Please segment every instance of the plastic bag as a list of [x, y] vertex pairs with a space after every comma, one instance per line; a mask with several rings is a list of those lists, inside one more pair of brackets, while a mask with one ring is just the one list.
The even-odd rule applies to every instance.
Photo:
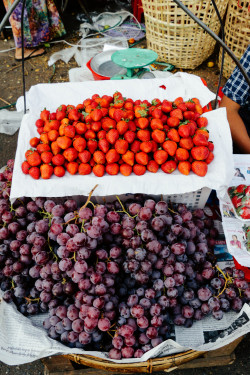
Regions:
[[0, 133], [6, 134], [8, 135], [12, 135], [20, 128], [21, 122], [23, 116], [23, 112], [9, 111], [3, 108], [0, 112]]

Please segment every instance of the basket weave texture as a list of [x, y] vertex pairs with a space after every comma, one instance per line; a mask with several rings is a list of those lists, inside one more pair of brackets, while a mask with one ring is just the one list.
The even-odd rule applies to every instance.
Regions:
[[[168, 62], [179, 68], [190, 69], [194, 69], [210, 56], [214, 49], [216, 41], [208, 34], [192, 19], [180, 8], [176, 4], [173, 0], [142, 0], [144, 12], [146, 31], [147, 47], [152, 50], [158, 53], [158, 60]], [[181, 2], [204, 23], [213, 31], [218, 35], [220, 28], [220, 23], [210, 0], [184, 0]], [[216, 0], [216, 4], [223, 19], [227, 6], [229, 0]]]
[[[249, 0], [242, 0], [238, 2], [237, 0], [229, 0], [228, 9], [225, 22], [225, 42], [238, 59], [243, 55], [247, 47], [250, 42], [250, 13]], [[232, 73], [236, 65], [230, 56], [225, 52], [223, 72], [223, 76], [228, 79]], [[222, 53], [222, 47], [219, 54], [219, 65], [221, 65]]]
[[170, 368], [175, 368], [180, 365], [190, 361], [201, 356], [204, 352], [189, 350], [189, 351], [165, 357], [160, 358], [156, 358], [150, 359], [144, 362], [130, 363], [117, 363], [99, 358], [86, 355], [78, 355], [72, 354], [66, 355], [67, 358], [79, 364], [91, 367], [108, 371], [124, 373], [135, 373], [139, 372], [150, 373], [157, 371], [162, 371], [166, 370]]

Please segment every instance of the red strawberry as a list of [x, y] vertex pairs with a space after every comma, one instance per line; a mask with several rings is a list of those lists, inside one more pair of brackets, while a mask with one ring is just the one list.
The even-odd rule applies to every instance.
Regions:
[[105, 130], [101, 130], [97, 133], [97, 137], [100, 141], [102, 139], [106, 139], [106, 131]]
[[177, 168], [177, 165], [175, 161], [174, 160], [170, 160], [161, 165], [161, 168], [163, 172], [170, 174]]
[[167, 137], [171, 140], [178, 143], [180, 141], [180, 137], [178, 131], [175, 129], [174, 128], [170, 129], [167, 133]]
[[40, 119], [44, 121], [49, 120], [50, 112], [48, 110], [44, 109], [45, 110], [41, 111], [40, 115]]
[[155, 129], [152, 133], [152, 138], [155, 142], [160, 143], [160, 144], [164, 142], [166, 138], [166, 135], [164, 131], [157, 129]]
[[146, 170], [146, 167], [143, 165], [139, 164], [135, 164], [133, 167], [133, 172], [137, 175], [139, 176], [145, 174]]
[[107, 130], [112, 129], [116, 127], [116, 123], [115, 120], [112, 119], [108, 117], [104, 117], [106, 118], [102, 118], [101, 122], [102, 124], [102, 129], [106, 131], [109, 131]]
[[96, 140], [90, 139], [92, 140], [88, 140], [87, 143], [88, 150], [89, 150], [91, 154], [93, 154], [97, 148], [98, 146], [98, 144]]
[[102, 113], [103, 112], [99, 109], [95, 108], [90, 114], [91, 117], [94, 122], [96, 122], [100, 121], [103, 116]]
[[140, 151], [140, 146], [141, 142], [137, 140], [136, 140], [131, 144], [130, 149], [134, 154]]
[[174, 156], [177, 149], [177, 143], [171, 140], [166, 140], [163, 144], [162, 146], [165, 151], [171, 156]]
[[120, 155], [118, 153], [115, 149], [111, 149], [107, 152], [106, 157], [107, 163], [113, 164], [112, 163], [118, 162], [119, 158], [120, 160]]
[[240, 184], [240, 186], [239, 184], [235, 190], [235, 193], [243, 193], [245, 191], [246, 187], [246, 185], [242, 184]]
[[197, 122], [197, 126], [200, 128], [206, 127], [208, 125], [208, 121], [206, 117], [199, 117], [196, 122]]
[[73, 162], [69, 162], [66, 167], [68, 172], [73, 175], [77, 173], [78, 171], [78, 166], [79, 166], [77, 162], [71, 161]]
[[191, 100], [186, 102], [185, 103], [185, 104], [188, 110], [190, 111], [194, 111], [195, 109], [195, 103]]
[[80, 119], [81, 115], [75, 107], [74, 109], [70, 110], [68, 114], [68, 118], [73, 121], [78, 121]]
[[61, 166], [58, 166], [54, 167], [54, 175], [58, 177], [63, 177], [65, 174], [65, 169]]
[[135, 154], [135, 159], [138, 164], [147, 165], [149, 160], [148, 154], [144, 152], [139, 152]]
[[206, 175], [208, 168], [206, 162], [202, 161], [194, 161], [192, 164], [192, 171], [199, 176], [203, 177], [204, 176]]
[[55, 141], [51, 143], [51, 150], [54, 156], [55, 155], [56, 155], [60, 153], [62, 149], [60, 148], [57, 142], [58, 141]]
[[124, 154], [125, 154], [128, 149], [129, 145], [127, 141], [123, 139], [118, 139], [115, 144], [115, 149], [118, 153], [123, 155]]
[[180, 161], [178, 164], [178, 169], [181, 173], [185, 175], [189, 175], [191, 168], [191, 163], [188, 161]]
[[26, 157], [28, 162], [30, 166], [35, 167], [40, 165], [41, 163], [41, 158], [40, 154], [36, 151], [32, 151], [32, 153], [31, 151], [27, 157]]
[[38, 119], [35, 124], [37, 128], [40, 128], [44, 126], [44, 121], [42, 119]]
[[54, 155], [52, 158], [52, 163], [57, 166], [61, 166], [63, 165], [65, 161], [65, 157], [61, 154], [56, 154], [58, 155]]
[[165, 113], [170, 113], [168, 112], [172, 111], [173, 107], [172, 109], [172, 102], [165, 100], [163, 100], [161, 107], [162, 111]]
[[90, 151], [86, 150], [84, 150], [84, 151], [78, 154], [78, 157], [81, 162], [82, 163], [84, 164], [89, 162], [91, 158], [91, 154]]
[[44, 129], [45, 128], [41, 127], [37, 129], [38, 134], [40, 134], [41, 135], [44, 131]]
[[93, 130], [89, 129], [85, 132], [84, 137], [86, 140], [92, 140], [96, 138], [96, 134]]
[[71, 162], [75, 160], [75, 158], [76, 160], [78, 156], [78, 152], [74, 149], [76, 148], [71, 147], [67, 149], [63, 152], [63, 155], [67, 161]]
[[158, 107], [156, 108], [152, 111], [152, 117], [155, 119], [159, 119], [161, 118], [163, 113], [162, 114], [162, 110]]
[[94, 158], [95, 163], [100, 164], [105, 164], [106, 160], [105, 158], [105, 154], [101, 151], [95, 151], [93, 155], [93, 160]]
[[183, 120], [183, 115], [181, 109], [177, 109], [179, 108], [172, 110], [170, 113], [170, 117], [176, 117], [180, 120]]
[[90, 165], [86, 163], [82, 163], [79, 165], [78, 172], [81, 175], [87, 175], [91, 173], [92, 171], [92, 169]]
[[189, 157], [189, 153], [186, 149], [182, 148], [178, 148], [176, 151], [176, 157], [178, 161], [184, 161], [188, 159]]
[[78, 137], [73, 140], [73, 147], [77, 150], [75, 151], [82, 152], [83, 152], [86, 147], [86, 142], [84, 138]]
[[183, 114], [184, 119], [187, 120], [193, 120], [195, 117], [195, 113], [192, 111], [185, 111]]
[[182, 124], [184, 125], [180, 125], [178, 129], [178, 134], [179, 132], [180, 137], [185, 138], [189, 137], [190, 133], [190, 131], [189, 124]]
[[152, 173], [156, 173], [157, 172], [159, 168], [159, 164], [156, 164], [158, 163], [154, 160], [150, 160], [147, 165], [147, 170]]
[[31, 147], [37, 147], [37, 146], [40, 142], [40, 138], [36, 137], [32, 137], [34, 138], [31, 138], [29, 142]]
[[203, 110], [201, 105], [199, 104], [201, 103], [197, 103], [196, 105], [195, 103], [195, 112], [196, 112], [200, 115], [204, 114], [203, 113]]
[[146, 117], [148, 113], [148, 111], [146, 107], [142, 105], [135, 105], [134, 107], [135, 117], [138, 118], [142, 117]]
[[168, 153], [164, 150], [159, 150], [155, 151], [153, 155], [154, 159], [155, 160], [157, 164], [161, 165], [161, 164], [165, 163], [168, 157]]
[[208, 146], [208, 141], [206, 136], [205, 135], [200, 133], [196, 133], [193, 138], [193, 142], [195, 146]]
[[85, 133], [87, 129], [86, 124], [81, 122], [77, 122], [75, 125], [75, 129], [77, 134], [81, 135]]
[[180, 122], [180, 119], [176, 117], [169, 117], [167, 120], [167, 124], [169, 127], [173, 127], [174, 128], [178, 126]]
[[30, 171], [28, 172], [31, 177], [35, 179], [39, 179], [40, 177], [40, 169], [37, 167], [32, 167], [28, 170]]
[[63, 137], [58, 137], [56, 141], [59, 147], [64, 150], [70, 147], [72, 143], [72, 139], [66, 136], [61, 136]]
[[140, 117], [142, 118], [138, 118], [136, 122], [138, 127], [143, 130], [144, 129], [145, 129], [149, 126], [149, 122], [148, 118], [144, 117]]
[[147, 153], [151, 152], [153, 148], [153, 144], [152, 141], [148, 141], [146, 142], [142, 142], [140, 145], [140, 150]]
[[186, 107], [185, 103], [181, 102], [183, 103], [180, 103], [176, 104], [178, 109], [179, 109], [183, 112], [187, 111], [187, 107]]
[[192, 149], [194, 145], [193, 141], [191, 137], [187, 137], [189, 138], [181, 138], [179, 143], [179, 147], [189, 150], [191, 150]]
[[197, 125], [195, 121], [191, 120], [189, 120], [189, 130], [190, 136], [193, 136], [195, 134], [197, 127]]
[[49, 179], [52, 175], [54, 170], [52, 166], [48, 164], [43, 164], [40, 166], [41, 178], [45, 179]]
[[136, 125], [134, 121], [128, 121], [128, 127], [129, 131], [133, 131], [134, 133], [136, 130]]
[[139, 140], [144, 141], [149, 141], [151, 139], [150, 132], [149, 130], [140, 130], [137, 132], [137, 136]]
[[29, 170], [31, 167], [27, 161], [24, 161], [21, 166], [21, 168], [24, 174], [29, 174]]
[[41, 155], [41, 159], [43, 163], [48, 164], [50, 163], [53, 157], [53, 156], [52, 152], [48, 151], [44, 151], [46, 152], [42, 152]]
[[208, 141], [209, 137], [209, 131], [205, 128], [198, 128], [195, 133], [198, 134], [203, 134], [206, 138]]
[[161, 119], [155, 118], [153, 119], [152, 119], [150, 123], [150, 128], [151, 126], [152, 130], [158, 129], [162, 130], [164, 128]]
[[120, 121], [117, 123], [117, 127], [116, 128], [120, 135], [123, 135], [128, 129], [128, 123], [125, 121]]
[[133, 152], [129, 150], [124, 154], [122, 156], [122, 160], [129, 165], [132, 166], [134, 165], [134, 160], [135, 156]]
[[203, 146], [196, 146], [191, 150], [191, 154], [194, 159], [197, 160], [204, 160], [208, 157], [209, 153], [209, 151], [207, 147]]
[[48, 138], [50, 142], [56, 141], [59, 135], [58, 131], [54, 130], [50, 130], [48, 133]]
[[101, 130], [102, 126], [100, 121], [96, 121], [92, 123], [91, 126], [91, 130], [93, 130], [95, 132], [99, 132]]
[[50, 151], [50, 146], [47, 144], [40, 143], [42, 144], [38, 144], [37, 146], [37, 150], [41, 155], [41, 153], [46, 151]]
[[131, 142], [132, 144], [135, 139], [136, 135], [134, 131], [129, 130], [124, 134], [124, 139], [130, 144]]
[[100, 139], [98, 142], [98, 146], [100, 150], [106, 154], [108, 152], [109, 148], [109, 142], [105, 139]]
[[126, 164], [121, 164], [120, 167], [120, 173], [125, 176], [129, 176], [132, 172], [132, 167], [130, 165]]
[[107, 132], [106, 137], [107, 141], [111, 144], [114, 145], [115, 143], [119, 138], [119, 132], [115, 129], [111, 129]]
[[242, 219], [249, 220], [250, 218], [250, 208], [245, 206], [242, 207], [237, 210], [237, 214], [240, 216], [241, 216]]
[[158, 149], [158, 145], [156, 141], [153, 140], [151, 141], [152, 145], [152, 152], [154, 152]]
[[95, 176], [100, 177], [102, 177], [103, 176], [105, 172], [105, 168], [104, 165], [100, 164], [98, 164], [94, 166], [92, 170], [95, 175]]
[[123, 117], [124, 119], [124, 111], [120, 109], [115, 109], [113, 116], [114, 119], [117, 123], [122, 120]]
[[213, 152], [209, 151], [209, 155], [208, 156], [205, 160], [206, 163], [209, 164], [213, 161], [214, 157], [214, 156]]
[[119, 169], [120, 169], [118, 164], [114, 163], [110, 163], [112, 164], [107, 164], [106, 167], [106, 172], [110, 175], [117, 175], [119, 173]]

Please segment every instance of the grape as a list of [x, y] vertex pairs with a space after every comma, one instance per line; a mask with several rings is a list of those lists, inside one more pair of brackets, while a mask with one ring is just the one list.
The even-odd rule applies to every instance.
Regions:
[[[121, 351], [115, 348], [112, 348], [109, 352], [109, 358], [119, 360], [122, 358], [122, 354]], [[128, 358], [130, 358], [129, 356]]]
[[125, 338], [128, 338], [132, 336], [134, 332], [134, 328], [131, 326], [127, 324], [122, 325], [119, 329], [118, 332], [119, 335]]
[[180, 255], [185, 253], [185, 246], [181, 243], [175, 243], [171, 245], [171, 251], [174, 252], [172, 253], [176, 255]]
[[111, 323], [109, 319], [107, 318], [102, 318], [98, 320], [98, 328], [102, 331], [108, 331], [110, 329], [111, 325]]
[[231, 305], [231, 307], [234, 311], [239, 312], [241, 309], [243, 305], [243, 304], [242, 300], [238, 297], [236, 297], [232, 300]]
[[218, 320], [221, 320], [223, 317], [223, 311], [221, 310], [213, 310], [212, 313], [213, 317]]
[[86, 345], [90, 343], [91, 341], [91, 335], [85, 332], [86, 331], [81, 331], [79, 335], [79, 342], [84, 345]]
[[197, 293], [198, 293], [198, 298], [203, 302], [208, 301], [211, 296], [212, 296], [212, 292], [206, 287], [203, 287], [199, 289]]

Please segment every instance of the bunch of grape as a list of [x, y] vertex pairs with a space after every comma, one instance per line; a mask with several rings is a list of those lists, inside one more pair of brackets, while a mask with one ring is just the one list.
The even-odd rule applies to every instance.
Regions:
[[157, 201], [140, 194], [123, 204], [118, 197], [114, 202], [99, 205], [89, 204], [79, 207], [74, 199], [62, 199], [58, 201], [52, 199], [40, 198], [33, 200], [26, 198], [17, 199], [11, 206], [9, 199], [11, 181], [14, 161], [10, 160], [0, 178], [0, 286], [4, 293], [3, 299], [7, 302], [14, 301], [20, 312], [26, 315], [48, 312], [48, 316], [43, 322], [49, 336], [69, 346], [92, 350], [108, 351], [111, 359], [138, 357], [168, 338], [174, 324], [190, 327], [194, 321], [199, 320], [210, 314], [217, 319], [221, 319], [224, 312], [231, 310], [239, 311], [244, 302], [250, 302], [250, 289], [242, 271], [229, 268], [223, 271], [215, 267], [216, 260], [213, 254], [213, 248], [217, 234], [213, 221], [205, 216], [202, 209], [191, 211], [183, 203], [173, 206], [163, 201]]

